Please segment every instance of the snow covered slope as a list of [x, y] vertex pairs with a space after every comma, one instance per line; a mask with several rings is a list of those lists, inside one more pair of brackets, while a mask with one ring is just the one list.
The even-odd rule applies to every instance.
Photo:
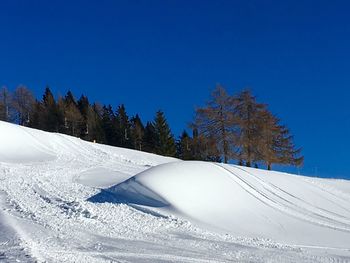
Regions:
[[9, 262], [23, 261], [56, 262], [350, 262], [350, 181], [311, 178], [228, 165], [200, 162], [186, 162], [142, 152], [90, 143], [65, 135], [49, 133], [0, 122], [0, 261]]

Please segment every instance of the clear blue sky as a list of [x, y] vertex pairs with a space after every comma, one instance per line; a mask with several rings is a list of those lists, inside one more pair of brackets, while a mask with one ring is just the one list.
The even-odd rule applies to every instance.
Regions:
[[303, 147], [305, 165], [301, 172], [308, 175], [350, 178], [349, 148], [350, 122], [350, 4], [346, 1], [178, 1], [139, 1], [134, 0], [116, 1], [35, 1], [1, 0], [0, 5], [0, 85], [6, 85], [12, 90], [19, 84], [26, 84], [40, 99], [45, 85], [49, 85], [55, 94], [63, 94], [70, 88], [77, 98], [84, 92], [91, 100], [115, 106], [124, 102], [130, 115], [138, 112], [144, 120], [150, 120], [158, 109], [164, 110], [174, 132], [177, 136], [192, 118], [195, 106], [202, 106], [217, 83], [221, 83], [232, 93], [249, 86], [261, 102], [268, 103], [272, 111], [278, 115], [294, 134], [296, 144]]

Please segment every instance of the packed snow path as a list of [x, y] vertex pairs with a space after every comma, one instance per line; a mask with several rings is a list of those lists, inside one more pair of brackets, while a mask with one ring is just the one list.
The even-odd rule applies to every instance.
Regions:
[[0, 122], [0, 221], [0, 261], [11, 262], [19, 261], [60, 262], [350, 262], [349, 220], [350, 216], [350, 186], [349, 181], [309, 178], [226, 165], [195, 162], [181, 162], [177, 160], [140, 152], [90, 143], [66, 135], [48, 133]]

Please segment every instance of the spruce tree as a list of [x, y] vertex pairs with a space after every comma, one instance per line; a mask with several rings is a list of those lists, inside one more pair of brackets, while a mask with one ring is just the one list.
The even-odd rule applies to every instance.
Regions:
[[143, 139], [143, 150], [147, 152], [154, 153], [156, 153], [157, 135], [155, 129], [155, 128], [152, 122], [147, 122], [146, 126], [145, 127]]
[[78, 101], [77, 103], [78, 107], [79, 110], [82, 116], [83, 120], [81, 127], [81, 132], [80, 137], [86, 140], [91, 141], [100, 141], [103, 137], [101, 133], [101, 122], [100, 117], [97, 111], [95, 111], [93, 106], [91, 105], [90, 105], [88, 97], [82, 95]]
[[[106, 142], [106, 138], [105, 133], [102, 126], [102, 106], [99, 104], [98, 103], [94, 103], [92, 106], [92, 116], [93, 122], [94, 124], [93, 129], [89, 130], [89, 132], [90, 140], [95, 141], [101, 143]], [[90, 118], [89, 116], [88, 119]]]
[[45, 110], [45, 109], [42, 103], [36, 100], [34, 103], [31, 120], [29, 124], [29, 127], [43, 130], [43, 113]]
[[40, 119], [42, 119], [42, 124], [39, 126], [42, 126], [43, 130], [45, 130], [51, 132], [59, 132], [63, 126], [64, 122], [63, 115], [63, 113], [58, 106], [51, 91], [49, 87], [46, 87], [43, 97], [42, 101], [42, 105], [44, 110]]
[[118, 146], [123, 147], [130, 148], [132, 147], [131, 136], [130, 125], [129, 118], [126, 112], [125, 106], [122, 103], [117, 109], [116, 114], [117, 132], [119, 136], [118, 137]]
[[191, 137], [188, 134], [186, 130], [184, 130], [179, 138], [176, 142], [176, 147], [177, 151], [176, 153], [176, 157], [181, 159], [184, 160], [193, 160], [195, 159], [193, 145], [193, 141]]
[[109, 106], [104, 106], [103, 105], [101, 122], [105, 137], [105, 143], [113, 146], [117, 146], [118, 144], [118, 139], [116, 127], [116, 119], [111, 105], [107, 105]]
[[161, 155], [168, 156], [175, 156], [176, 154], [176, 147], [174, 138], [172, 134], [169, 126], [163, 112], [161, 111], [157, 111], [156, 116], [154, 121], [154, 125], [156, 137], [156, 148], [155, 146], [156, 153]]
[[84, 123], [83, 118], [78, 108], [77, 102], [76, 101], [71, 91], [68, 91], [66, 95], [62, 101], [61, 101], [60, 105], [62, 105], [64, 110], [64, 126], [67, 134], [74, 136], [80, 136], [84, 125], [82, 124]]
[[143, 139], [145, 131], [145, 129], [140, 118], [138, 114], [135, 115], [137, 116], [132, 117], [130, 121], [131, 125], [131, 139], [133, 148], [137, 150], [142, 151], [143, 149]]

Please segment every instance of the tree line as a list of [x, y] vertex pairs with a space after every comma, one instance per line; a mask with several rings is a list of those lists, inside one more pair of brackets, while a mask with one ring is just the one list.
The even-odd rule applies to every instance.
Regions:
[[144, 124], [139, 114], [129, 117], [123, 103], [114, 109], [111, 105], [102, 105], [98, 103], [90, 103], [88, 96], [82, 95], [77, 101], [70, 90], [63, 96], [56, 99], [48, 86], [47, 86], [41, 100], [35, 99], [32, 92], [25, 86], [21, 85], [11, 92], [5, 87], [0, 89], [0, 120], [12, 122], [21, 125], [46, 131], [63, 133], [83, 139], [109, 145], [128, 148], [187, 160], [224, 161], [236, 160], [240, 165], [250, 166], [265, 163], [270, 170], [272, 164], [302, 165], [303, 159], [300, 155], [300, 149], [296, 149], [293, 143], [293, 139], [286, 127], [280, 124], [280, 120], [271, 113], [265, 104], [258, 103], [250, 91], [245, 91], [233, 96], [228, 95], [224, 88], [219, 85], [213, 92], [210, 100], [205, 107], [197, 108], [195, 118], [190, 127], [192, 134], [184, 130], [177, 140], [175, 139], [164, 113], [160, 110], [156, 112], [154, 119]]

